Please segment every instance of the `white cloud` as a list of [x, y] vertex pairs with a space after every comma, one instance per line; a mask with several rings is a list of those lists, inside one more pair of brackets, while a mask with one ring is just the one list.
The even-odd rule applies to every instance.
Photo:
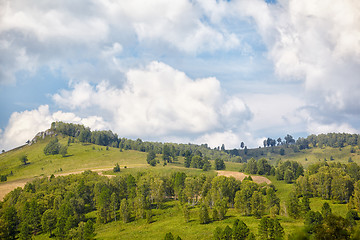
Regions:
[[[274, 62], [275, 69], [278, 75], [285, 79], [303, 80], [307, 96], [308, 104], [316, 106], [330, 112], [347, 113], [360, 112], [360, 105], [356, 94], [360, 89], [360, 30], [359, 26], [360, 18], [360, 2], [351, 0], [319, 1], [306, 0], [302, 1], [291, 0], [293, 1], [281, 1], [275, 6], [267, 5], [265, 15], [270, 15], [269, 22], [261, 21], [258, 14], [249, 13], [255, 18], [259, 28], [259, 32], [262, 36], [269, 49], [269, 55]], [[258, 5], [264, 7], [264, 2]]]
[[31, 140], [38, 132], [43, 131], [50, 128], [50, 124], [55, 121], [60, 121], [76, 123], [83, 124], [92, 128], [93, 129], [103, 129], [107, 127], [107, 125], [101, 117], [92, 116], [87, 118], [81, 118], [77, 116], [73, 113], [68, 113], [60, 111], [53, 113], [50, 112], [48, 105], [43, 105], [36, 109], [28, 111], [18, 112], [13, 113], [10, 118], [7, 126], [4, 130], [0, 132], [0, 148], [8, 150], [18, 146], [24, 145], [27, 140]]
[[220, 146], [224, 144], [226, 149], [227, 149], [239, 148], [242, 140], [239, 135], [235, 133], [230, 130], [223, 132], [217, 132], [206, 134], [205, 134], [201, 136], [194, 141], [198, 144], [200, 144], [207, 143], [209, 147], [213, 148], [216, 147]]
[[346, 123], [342, 123], [322, 124], [315, 122], [311, 122], [308, 126], [308, 127], [307, 131], [311, 134], [331, 133], [335, 132], [336, 133], [358, 133], [359, 131], [355, 129], [348, 124]]
[[95, 87], [85, 82], [74, 85], [72, 90], [64, 90], [54, 96], [55, 102], [62, 106], [77, 111], [94, 110], [97, 114], [106, 115], [112, 129], [122, 136], [149, 138], [162, 136], [167, 137], [171, 136], [180, 138], [186, 135], [196, 135], [218, 131], [228, 131], [236, 128], [251, 118], [250, 110], [243, 101], [234, 96], [226, 97], [221, 88], [220, 83], [216, 78], [191, 79], [182, 72], [160, 62], [152, 62], [144, 68], [129, 70], [126, 75], [127, 80], [122, 88], [116, 88], [103, 81]]

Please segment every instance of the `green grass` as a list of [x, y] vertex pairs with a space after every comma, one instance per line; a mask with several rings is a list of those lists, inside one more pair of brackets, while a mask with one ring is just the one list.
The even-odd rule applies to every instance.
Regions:
[[[302, 150], [297, 153], [292, 153], [281, 156], [277, 154], [269, 155], [275, 160], [281, 159], [283, 161], [289, 160], [293, 161], [297, 161], [302, 164], [306, 168], [312, 164], [322, 162], [326, 159], [328, 163], [335, 162], [348, 163], [349, 157], [356, 163], [360, 164], [360, 151], [357, 146], [353, 148], [357, 151], [354, 153], [350, 152], [352, 146], [348, 146], [341, 148], [322, 147], [324, 148], [315, 148]], [[330, 160], [331, 157], [333, 157], [333, 161]], [[272, 161], [275, 163], [277, 161]]]
[[[61, 173], [66, 173], [76, 171], [81, 171], [91, 169], [101, 169], [114, 167], [115, 163], [119, 163], [120, 167], [148, 167], [146, 160], [146, 153], [131, 150], [120, 152], [120, 149], [108, 147], [110, 148], [106, 151], [106, 147], [91, 144], [71, 143], [68, 149], [68, 153], [66, 157], [58, 155], [47, 156], [42, 152], [48, 141], [49, 140], [44, 140], [41, 142], [29, 146], [25, 146], [18, 150], [4, 153], [0, 155], [0, 175], [9, 174], [12, 170], [13, 176], [8, 176], [8, 181], [31, 178], [41, 176], [48, 176], [52, 174], [60, 173], [60, 169], [62, 169]], [[25, 154], [28, 158], [30, 163], [25, 166], [20, 162], [20, 157]], [[67, 138], [61, 138], [59, 139], [62, 144], [67, 144]]]
[[[183, 239], [189, 240], [212, 239], [215, 228], [220, 226], [223, 230], [228, 224], [231, 228], [236, 218], [241, 219], [249, 227], [251, 232], [257, 235], [257, 230], [260, 219], [257, 219], [251, 216], [247, 217], [242, 216], [234, 209], [229, 209], [224, 220], [220, 221], [214, 221], [208, 224], [200, 224], [198, 217], [198, 208], [195, 207], [190, 210], [190, 221], [186, 223], [179, 207], [178, 202], [170, 201], [163, 204], [163, 209], [153, 209], [152, 212], [154, 215], [152, 223], [148, 224], [145, 219], [135, 220], [128, 223], [124, 223], [120, 221], [115, 222], [111, 222], [107, 224], [96, 224], [96, 239], [110, 240], [111, 239], [163, 239], [167, 232], [171, 232], [175, 236], [179, 236]], [[295, 220], [282, 216], [278, 216], [280, 222], [285, 229], [285, 233], [286, 235], [293, 232], [294, 230], [303, 225], [302, 220]], [[38, 240], [45, 239], [49, 239], [47, 235], [42, 234], [34, 238]], [[89, 213], [94, 217], [95, 213]]]

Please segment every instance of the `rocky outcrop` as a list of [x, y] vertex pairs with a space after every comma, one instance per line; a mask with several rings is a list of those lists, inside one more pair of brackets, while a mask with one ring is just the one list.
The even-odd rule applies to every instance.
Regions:
[[30, 144], [30, 145], [35, 143], [40, 139], [45, 139], [46, 136], [54, 136], [54, 135], [56, 136], [55, 132], [53, 130], [49, 129], [48, 130], [37, 133], [33, 139], [31, 140], [29, 144]]

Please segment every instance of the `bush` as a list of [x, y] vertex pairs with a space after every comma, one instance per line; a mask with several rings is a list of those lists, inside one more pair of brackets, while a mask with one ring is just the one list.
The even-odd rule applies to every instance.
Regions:
[[113, 172], [120, 172], [120, 167], [118, 163], [117, 162], [114, 168], [113, 167]]
[[3, 182], [7, 181], [7, 176], [5, 175], [1, 175], [0, 178], [1, 182]]

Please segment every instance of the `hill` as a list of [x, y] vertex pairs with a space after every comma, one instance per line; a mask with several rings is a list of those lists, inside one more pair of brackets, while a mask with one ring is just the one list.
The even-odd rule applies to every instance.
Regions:
[[[303, 184], [303, 174], [314, 183], [324, 174], [329, 177], [328, 181], [331, 191], [326, 195], [320, 195], [315, 188], [311, 190], [309, 208], [314, 211], [320, 211], [325, 203], [329, 203], [333, 213], [342, 217], [347, 217], [347, 203], [351, 194], [355, 194], [354, 186], [360, 175], [359, 167], [355, 163], [360, 162], [358, 143], [334, 145], [308, 143], [305, 147], [300, 147], [301, 141], [254, 149], [242, 149], [228, 150], [217, 148], [211, 149], [206, 145], [143, 142], [139, 139], [133, 140], [121, 138], [109, 131], [91, 131], [80, 125], [54, 123], [48, 131], [38, 134], [29, 144], [0, 155], [0, 175], [6, 176], [7, 181], [0, 184], [0, 193], [3, 195], [18, 186], [25, 188], [9, 194], [0, 205], [0, 221], [4, 220], [4, 211], [10, 207], [13, 201], [19, 218], [25, 220], [23, 203], [36, 204], [47, 202], [46, 206], [39, 208], [40, 213], [53, 209], [59, 214], [61, 207], [56, 207], [56, 201], [68, 205], [70, 201], [77, 201], [80, 208], [72, 210], [77, 217], [69, 228], [76, 236], [87, 221], [96, 222], [95, 227], [96, 238], [103, 239], [142, 239], [163, 239], [167, 231], [186, 239], [207, 239], [214, 234], [214, 230], [218, 227], [224, 230], [227, 225], [232, 226], [235, 219], [239, 219], [247, 225], [252, 233], [258, 236], [258, 228], [261, 221], [256, 215], [258, 210], [261, 216], [276, 216], [283, 227], [286, 235], [294, 233], [303, 227], [305, 215], [293, 217], [288, 204], [289, 194], [294, 191], [294, 184]], [[45, 155], [44, 148], [56, 138], [61, 146], [67, 146], [67, 154]], [[208, 224], [201, 224], [198, 218], [202, 204], [208, 205], [212, 218]], [[40, 222], [31, 225], [35, 239], [48, 239], [48, 235]], [[129, 222], [115, 221], [122, 216], [121, 204], [125, 198], [130, 209]], [[146, 195], [143, 200], [147, 205], [142, 208], [145, 212], [142, 218], [138, 216], [135, 200]], [[110, 205], [113, 201], [117, 202], [114, 215], [108, 210], [109, 217], [102, 218], [101, 208]], [[264, 179], [271, 185], [253, 183], [249, 180], [240, 182], [245, 176], [240, 169], [253, 176], [253, 180]], [[346, 190], [346, 196], [334, 190], [343, 183], [351, 184], [352, 189]], [[83, 180], [90, 194], [87, 198], [77, 194]], [[199, 169], [194, 164], [194, 160], [208, 161], [212, 167]], [[225, 160], [226, 171], [217, 172], [216, 168], [218, 159]], [[251, 193], [245, 202], [240, 198], [240, 192], [248, 186]], [[298, 205], [302, 203], [305, 195], [304, 190], [296, 188]], [[156, 166], [151, 166], [148, 160], [149, 152], [154, 152]], [[184, 206], [189, 205], [189, 219], [184, 223]], [[226, 206], [225, 217], [217, 219], [221, 206]], [[272, 188], [275, 189], [273, 205], [268, 206]], [[295, 161], [304, 167], [305, 171], [297, 171]], [[60, 232], [55, 227], [59, 222], [54, 225], [53, 231], [59, 236]], [[255, 207], [263, 204], [265, 208], [254, 211]], [[251, 212], [243, 213], [244, 206], [248, 206]], [[121, 172], [112, 171], [117, 163]], [[147, 211], [151, 211], [150, 220], [144, 215]], [[338, 165], [334, 163], [346, 164], [353, 161], [355, 165]], [[117, 200], [111, 200], [112, 193], [116, 193]], [[98, 205], [103, 201], [109, 201], [106, 206]], [[22, 161], [23, 155], [27, 157], [27, 165]], [[158, 196], [155, 189], [163, 189]], [[19, 196], [23, 197], [22, 201], [15, 200]], [[293, 178], [287, 178], [285, 174], [291, 174]], [[235, 176], [234, 179], [219, 176]], [[220, 202], [224, 194], [224, 204]], [[188, 160], [192, 163], [185, 167]], [[18, 231], [22, 232], [20, 223]], [[0, 227], [1, 235], [4, 228]], [[121, 196], [120, 191], [126, 191]], [[299, 208], [298, 212], [304, 211]]]

